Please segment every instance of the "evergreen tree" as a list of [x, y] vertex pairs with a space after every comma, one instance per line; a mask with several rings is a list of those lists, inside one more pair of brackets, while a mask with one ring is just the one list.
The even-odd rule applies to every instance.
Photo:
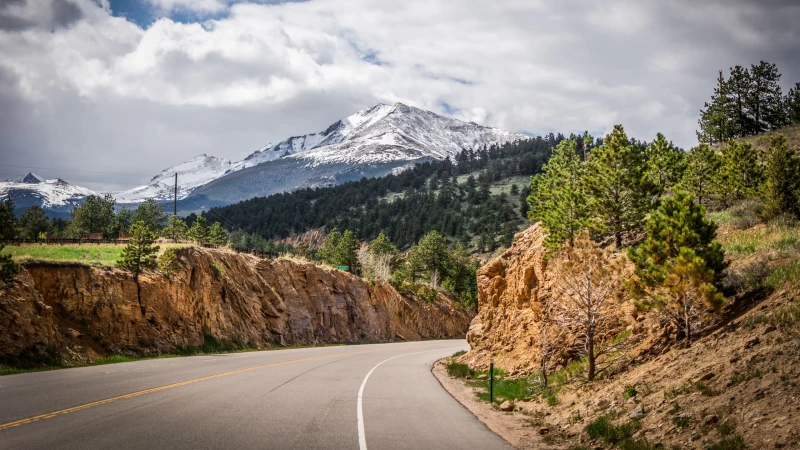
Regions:
[[360, 244], [352, 230], [345, 230], [340, 239], [338, 240], [335, 251], [335, 259], [332, 263], [337, 266], [348, 266], [351, 273], [360, 273], [360, 269], [357, 254]]
[[750, 73], [747, 68], [737, 65], [731, 69], [730, 78], [726, 81], [727, 93], [730, 99], [729, 108], [730, 137], [740, 137], [750, 133], [753, 127], [752, 120], [749, 114], [747, 104], [747, 99], [752, 89], [752, 81]]
[[766, 153], [764, 170], [765, 180], [763, 187], [762, 195], [765, 205], [764, 216], [767, 220], [783, 213], [789, 213], [800, 217], [800, 160], [793, 150], [788, 148], [785, 135], [771, 136], [770, 145]]
[[444, 278], [448, 271], [448, 266], [450, 262], [450, 256], [447, 241], [438, 231], [434, 230], [426, 234], [412, 249], [409, 255], [409, 261], [412, 261], [412, 265], [428, 275], [431, 282], [435, 285]]
[[133, 222], [133, 212], [127, 208], [123, 208], [119, 211], [118, 211], [113, 222], [112, 231], [113, 237], [119, 236], [120, 232], [128, 233]]
[[141, 297], [139, 279], [140, 274], [147, 270], [155, 269], [157, 265], [156, 255], [160, 247], [152, 245], [157, 237], [144, 221], [135, 222], [131, 229], [131, 234], [129, 243], [123, 249], [120, 259], [117, 261], [116, 266], [121, 269], [126, 270], [132, 273], [137, 287], [137, 297], [144, 316], [144, 308], [141, 303]]
[[10, 197], [6, 197], [4, 200], [0, 201], [0, 239], [5, 240], [16, 239], [20, 231], [18, 223], [14, 214], [14, 207], [13, 202]]
[[209, 230], [204, 217], [202, 216], [198, 216], [187, 233], [186, 236], [189, 241], [192, 241], [200, 245], [202, 245], [207, 242]]
[[797, 124], [800, 123], [800, 82], [797, 82], [794, 87], [790, 89], [784, 101], [784, 103], [786, 110], [786, 115], [787, 121], [793, 124]]
[[4, 288], [11, 285], [19, 272], [19, 265], [15, 262], [10, 254], [3, 254], [4, 245], [0, 243], [0, 288]]
[[671, 197], [665, 197], [647, 224], [647, 237], [641, 245], [627, 253], [636, 266], [636, 291], [639, 296], [648, 299], [645, 303], [659, 308], [683, 331], [688, 346], [692, 343], [693, 325], [705, 306], [717, 309], [721, 304], [724, 297], [718, 292], [726, 265], [721, 245], [716, 240], [716, 224], [704, 217], [705, 211], [702, 205], [696, 204], [690, 194], [679, 192]]
[[623, 236], [629, 233], [638, 231], [642, 228], [645, 216], [650, 208], [653, 190], [644, 176], [646, 167], [642, 152], [639, 147], [630, 145], [627, 135], [621, 125], [616, 125], [612, 133], [607, 136], [602, 146], [593, 149], [587, 162], [583, 185], [589, 200], [588, 204], [590, 213], [593, 218], [592, 225], [596, 231], [612, 235], [618, 249], [623, 243]]
[[188, 231], [188, 228], [185, 223], [178, 216], [174, 215], [168, 219], [167, 225], [162, 231], [162, 236], [171, 239], [174, 243], [184, 239]]
[[88, 233], [103, 233], [104, 237], [113, 237], [113, 228], [115, 216], [114, 210], [115, 204], [115, 200], [110, 194], [106, 194], [103, 198], [95, 195], [88, 196], [83, 204], [73, 209], [72, 214], [72, 220], [69, 231], [72, 236], [76, 238], [82, 237]]
[[176, 252], [175, 248], [167, 248], [158, 259], [158, 268], [162, 275], [170, 279], [177, 271], [181, 269], [181, 264]]
[[228, 235], [219, 222], [214, 222], [208, 231], [207, 240], [208, 244], [219, 245], [228, 245]]
[[783, 100], [779, 83], [781, 76], [775, 64], [762, 61], [757, 65], [751, 65], [750, 73], [751, 81], [751, 88], [746, 99], [746, 103], [752, 120], [751, 135], [777, 128], [785, 124]]
[[543, 168], [543, 173], [531, 178], [531, 192], [527, 199], [530, 208], [528, 215], [530, 219], [541, 223], [548, 233], [545, 243], [549, 248], [558, 248], [565, 242], [572, 244], [579, 231], [586, 227], [589, 221], [587, 203], [582, 182], [584, 175], [584, 167], [579, 157], [576, 153], [576, 140], [566, 140], [559, 143], [549, 161]]
[[318, 254], [322, 261], [326, 262], [332, 265], [336, 265], [335, 261], [337, 257], [336, 253], [339, 242], [341, 238], [341, 233], [335, 228], [327, 235], [323, 244], [318, 253]]
[[158, 233], [163, 227], [164, 223], [167, 219], [167, 215], [164, 211], [164, 206], [152, 199], [147, 199], [139, 204], [135, 211], [134, 211], [131, 219], [133, 223], [140, 222], [144, 222], [147, 227], [152, 231]]
[[645, 151], [646, 163], [646, 177], [648, 182], [655, 187], [655, 192], [660, 195], [666, 192], [679, 182], [682, 176], [686, 166], [685, 155], [681, 150], [675, 148], [672, 142], [667, 140], [662, 133], [658, 133], [656, 139], [648, 145]]
[[706, 144], [702, 144], [690, 150], [686, 157], [687, 159], [687, 166], [680, 183], [680, 187], [694, 195], [699, 204], [703, 205], [709, 202], [710, 198], [719, 192], [719, 182], [721, 165], [721, 158]]
[[369, 248], [370, 252], [376, 255], [393, 255], [397, 253], [397, 249], [391, 242], [387, 235], [381, 232], [370, 244]]
[[739, 143], [732, 140], [721, 150], [721, 172], [720, 176], [721, 188], [724, 193], [723, 199], [740, 200], [755, 194], [762, 181], [762, 170], [759, 163], [757, 151], [748, 143]]
[[40, 206], [32, 206], [19, 215], [19, 223], [21, 230], [21, 237], [24, 239], [38, 239], [43, 232], [46, 235], [50, 227], [49, 221], [48, 221], [44, 211]]
[[697, 132], [698, 140], [702, 143], [712, 144], [716, 142], [723, 142], [729, 139], [733, 136], [734, 126], [731, 116], [731, 112], [732, 108], [728, 85], [721, 75], [710, 101], [704, 104], [699, 121], [700, 131]]

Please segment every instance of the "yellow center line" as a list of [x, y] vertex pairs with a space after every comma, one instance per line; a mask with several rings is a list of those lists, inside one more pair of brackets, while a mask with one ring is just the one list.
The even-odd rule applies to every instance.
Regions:
[[121, 400], [166, 390], [199, 382], [246, 372], [264, 368], [294, 363], [331, 357], [348, 354], [367, 353], [372, 352], [344, 352], [327, 355], [284, 361], [261, 365], [217, 374], [193, 379], [185, 381], [157, 387], [134, 392], [72, 407], [11, 422], [0, 424], [0, 431], [10, 428], [30, 423], [37, 421], [71, 413]]

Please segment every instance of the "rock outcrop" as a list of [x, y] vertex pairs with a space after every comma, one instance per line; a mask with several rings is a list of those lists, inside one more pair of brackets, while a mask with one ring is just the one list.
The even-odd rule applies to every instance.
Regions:
[[43, 357], [65, 364], [112, 353], [155, 354], [201, 346], [208, 335], [237, 345], [257, 348], [293, 344], [379, 342], [420, 339], [464, 337], [472, 314], [441, 295], [431, 304], [403, 298], [387, 283], [372, 284], [351, 274], [306, 263], [283, 260], [271, 261], [215, 250], [187, 248], [177, 251], [183, 267], [171, 280], [155, 273], [140, 276], [140, 296], [132, 277], [126, 272], [74, 263], [27, 262], [12, 288], [0, 294], [0, 360], [35, 360]]
[[488, 367], [490, 359], [494, 359], [497, 367], [513, 372], [530, 372], [535, 369], [537, 356], [533, 338], [538, 328], [537, 321], [541, 305], [550, 299], [550, 289], [547, 282], [546, 250], [543, 246], [544, 234], [540, 225], [535, 225], [516, 235], [511, 247], [502, 254], [479, 269], [477, 277], [479, 295], [478, 302], [478, 313], [472, 321], [466, 337], [472, 348], [462, 359], [474, 367], [482, 369]]

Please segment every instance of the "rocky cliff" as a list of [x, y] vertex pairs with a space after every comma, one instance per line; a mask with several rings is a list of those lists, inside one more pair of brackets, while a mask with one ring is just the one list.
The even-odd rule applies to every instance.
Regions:
[[463, 337], [472, 314], [443, 296], [432, 303], [421, 303], [402, 297], [387, 283], [372, 284], [348, 273], [288, 260], [268, 261], [249, 256], [205, 249], [186, 248], [177, 251], [183, 268], [171, 279], [155, 273], [140, 276], [140, 296], [133, 278], [126, 272], [78, 264], [27, 262], [12, 288], [0, 294], [0, 359], [12, 362], [38, 360], [68, 364], [112, 353], [155, 354], [201, 346], [209, 336], [240, 346], [260, 348], [281, 345], [329, 343], [384, 342], [388, 341]]
[[537, 357], [533, 339], [537, 329], [538, 316], [542, 303], [550, 300], [550, 291], [547, 281], [547, 265], [545, 260], [544, 235], [539, 225], [535, 225], [516, 235], [511, 247], [502, 254], [479, 269], [477, 276], [479, 294], [478, 303], [478, 313], [471, 322], [467, 336], [471, 349], [462, 359], [474, 367], [484, 369], [488, 367], [490, 359], [494, 358], [496, 366], [512, 372], [531, 372], [537, 364]]

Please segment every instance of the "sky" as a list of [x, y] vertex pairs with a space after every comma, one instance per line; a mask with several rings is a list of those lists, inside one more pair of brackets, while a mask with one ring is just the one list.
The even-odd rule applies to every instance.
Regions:
[[45, 177], [56, 177], [100, 191], [122, 190], [143, 184], [162, 170], [201, 154], [238, 160], [255, 150], [288, 137], [323, 130], [333, 122], [377, 103], [401, 102], [452, 117], [532, 135], [589, 131], [598, 137], [620, 123], [637, 139], [652, 140], [659, 131], [685, 149], [695, 145], [698, 113], [712, 93], [719, 70], [766, 60], [778, 64], [785, 91], [800, 79], [800, 2], [789, 0], [605, 0], [500, 0], [310, 0], [306, 1], [160, 0], [0, 0], [0, 179], [18, 177], [30, 171]]

